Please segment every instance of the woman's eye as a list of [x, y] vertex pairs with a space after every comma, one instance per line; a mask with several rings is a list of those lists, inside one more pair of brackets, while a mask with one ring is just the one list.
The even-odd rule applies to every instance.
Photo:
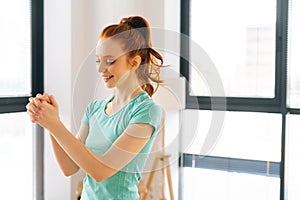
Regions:
[[[109, 65], [108, 66], [113, 64], [113, 62], [114, 64], [116, 60], [108, 59], [106, 60], [105, 61], [105, 65]], [[100, 65], [99, 64], [103, 61], [99, 60], [96, 60], [96, 64]]]
[[106, 60], [106, 65], [112, 65], [115, 61], [116, 60]]

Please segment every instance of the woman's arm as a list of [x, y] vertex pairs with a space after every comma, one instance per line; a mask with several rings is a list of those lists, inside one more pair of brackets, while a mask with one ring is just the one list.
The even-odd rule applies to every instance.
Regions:
[[99, 182], [113, 175], [120, 170], [134, 158], [141, 150], [148, 141], [153, 131], [152, 126], [146, 124], [142, 124], [144, 132], [144, 135], [149, 135], [146, 137], [136, 137], [132, 135], [125, 132], [114, 142], [110, 148], [104, 155], [100, 156], [93, 152], [84, 145], [69, 132], [64, 126], [61, 122], [57, 122], [57, 124], [51, 128], [50, 127], [50, 132], [57, 142], [68, 155], [78, 166], [92, 177], [98, 182]]
[[[73, 175], [75, 173], [79, 170], [79, 168], [75, 162], [70, 158], [57, 142], [52, 135], [53, 134], [50, 134], [50, 138], [54, 155], [58, 164], [60, 167], [64, 175], [67, 176]], [[41, 112], [40, 108], [42, 103], [40, 102], [45, 101], [52, 104], [58, 110], [58, 106], [55, 100], [54, 101], [55, 102], [50, 102], [54, 100], [52, 96], [38, 94], [36, 98], [31, 98], [29, 99], [30, 103], [26, 106], [32, 122], [36, 122], [36, 118], [40, 113]], [[78, 135], [87, 135], [88, 131], [88, 127], [86, 126], [81, 126]]]
[[154, 130], [152, 126], [147, 124], [133, 124], [129, 126], [119, 138], [115, 141], [107, 152], [102, 156], [100, 156], [90, 150], [79, 140], [71, 133], [68, 131], [58, 117], [58, 112], [55, 106], [51, 105], [46, 102], [42, 102], [41, 107], [41, 111], [35, 121], [48, 130], [53, 138], [74, 163], [97, 181], [99, 182], [111, 176], [120, 170], [134, 158], [142, 149], [148, 141]]
[[[50, 136], [52, 147], [56, 160], [58, 163], [62, 171], [65, 176], [70, 176], [76, 173], [79, 169], [78, 165], [72, 160], [64, 150], [57, 142], [55, 138], [53, 137], [53, 133], [50, 133]], [[87, 136], [89, 129], [87, 128], [89, 127], [84, 124], [82, 124], [76, 137], [82, 143], [86, 142], [85, 141], [85, 137]]]
[[59, 166], [65, 176], [70, 176], [77, 172], [79, 169], [79, 168], [76, 163], [72, 160], [60, 146], [51, 134], [50, 133], [50, 138], [54, 155]]

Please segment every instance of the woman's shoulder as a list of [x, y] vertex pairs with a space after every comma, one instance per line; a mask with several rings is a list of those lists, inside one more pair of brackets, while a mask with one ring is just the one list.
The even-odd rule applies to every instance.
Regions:
[[98, 107], [99, 106], [104, 103], [105, 100], [94, 100], [90, 102], [87, 106], [87, 107], [92, 108]]
[[107, 100], [94, 100], [92, 101], [87, 105], [86, 110], [88, 113], [92, 113], [97, 111], [102, 108], [105, 104], [106, 101], [107, 103]]
[[140, 96], [139, 94], [139, 96], [135, 101], [134, 103], [136, 107], [160, 107], [146, 92], [142, 92]]
[[129, 123], [146, 123], [151, 125], [156, 129], [154, 130], [158, 130], [161, 123], [161, 121], [163, 114], [164, 113], [162, 108], [150, 97], [146, 94], [139, 98], [135, 101], [132, 107], [130, 118], [131, 118], [131, 122]]
[[157, 113], [158, 111], [158, 113], [162, 112], [162, 108], [150, 97], [149, 96], [145, 91], [144, 93], [139, 96], [139, 98], [137, 98], [133, 105], [135, 105], [132, 107], [133, 111], [134, 111], [138, 112], [142, 110], [151, 110]]

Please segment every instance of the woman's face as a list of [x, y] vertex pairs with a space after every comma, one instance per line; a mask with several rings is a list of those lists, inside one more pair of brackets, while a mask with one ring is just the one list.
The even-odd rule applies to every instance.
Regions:
[[96, 60], [98, 71], [101, 74], [106, 87], [111, 88], [118, 87], [116, 86], [126, 84], [127, 81], [133, 81], [132, 79], [134, 78], [133, 74], [132, 66], [129, 64], [127, 54], [122, 50], [120, 41], [109, 39], [101, 39], [98, 43], [96, 49]]

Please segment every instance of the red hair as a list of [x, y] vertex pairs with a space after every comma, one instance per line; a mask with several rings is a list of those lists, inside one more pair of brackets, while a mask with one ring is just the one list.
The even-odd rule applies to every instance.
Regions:
[[[142, 60], [140, 66], [136, 69], [137, 76], [142, 85], [141, 84], [141, 88], [145, 91], [151, 96], [155, 93], [158, 88], [159, 84], [163, 82], [160, 78], [160, 69], [163, 65], [163, 58], [160, 53], [153, 49], [152, 47], [149, 23], [143, 18], [139, 16], [133, 16], [121, 19], [120, 23], [111, 25], [104, 28], [100, 34], [100, 38], [108, 38], [112, 37], [117, 40], [121, 41], [123, 50], [128, 54], [129, 58], [133, 58], [134, 56], [139, 55]], [[156, 84], [155, 90], [152, 83]], [[158, 65], [158, 61], [160, 62]]]

